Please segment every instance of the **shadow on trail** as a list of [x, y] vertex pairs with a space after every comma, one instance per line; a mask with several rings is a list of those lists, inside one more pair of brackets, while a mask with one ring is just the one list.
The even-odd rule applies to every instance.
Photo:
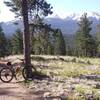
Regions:
[[10, 94], [9, 90], [1, 88], [0, 89], [0, 96], [5, 95], [6, 95]]
[[40, 72], [34, 72], [32, 75], [32, 79], [34, 82], [34, 79], [41, 80], [45, 79], [49, 79], [51, 77], [47, 75]]
[[[0, 96], [11, 96], [12, 97], [20, 98], [23, 97], [21, 95], [25, 95], [19, 92], [14, 92], [13, 89], [17, 89], [17, 87], [5, 87], [5, 88], [0, 88]], [[21, 94], [21, 95], [20, 94]]]
[[79, 77], [80, 79], [84, 79], [95, 80], [100, 80], [100, 75], [95, 75], [89, 74], [91, 75], [80, 75]]
[[[23, 89], [22, 91], [20, 90], [21, 88], [16, 85], [16, 82], [5, 83], [1, 83], [0, 81], [0, 100], [6, 100], [4, 99], [1, 98], [7, 98], [8, 96], [8, 99], [7, 100], [9, 100], [9, 97], [12, 98], [17, 98], [18, 100], [21, 99], [23, 100], [23, 97], [27, 97], [27, 95], [24, 91], [23, 93]], [[24, 100], [26, 100], [25, 98]], [[17, 99], [15, 99], [15, 100], [16, 100]]]

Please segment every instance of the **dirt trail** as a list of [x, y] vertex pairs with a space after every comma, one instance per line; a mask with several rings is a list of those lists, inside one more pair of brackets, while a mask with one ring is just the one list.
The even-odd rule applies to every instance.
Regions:
[[[9, 83], [5, 83], [1, 82], [1, 79], [0, 82], [0, 100], [41, 100], [41, 96], [40, 98], [38, 94], [37, 95], [35, 94], [30, 94], [29, 90], [25, 87], [20, 85], [21, 84], [17, 83], [18, 82], [14, 79]], [[4, 66], [5, 67], [8, 60], [3, 60], [5, 59], [1, 60], [0, 59], [0, 64], [3, 68], [3, 64]]]
[[0, 80], [0, 100], [40, 100], [38, 96], [33, 94], [29, 94], [29, 92], [27, 88], [23, 87], [17, 83], [16, 82], [14, 79], [12, 82], [8, 83], [2, 83]]

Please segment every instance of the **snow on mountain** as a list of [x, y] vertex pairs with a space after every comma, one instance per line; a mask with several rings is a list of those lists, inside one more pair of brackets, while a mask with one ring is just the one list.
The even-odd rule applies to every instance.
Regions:
[[[77, 22], [79, 21], [81, 16], [83, 15], [79, 13], [73, 13], [71, 14], [65, 16], [67, 17], [63, 17], [62, 19], [62, 17], [57, 15], [46, 19], [46, 22], [52, 25], [52, 27], [59, 28], [63, 30], [61, 31], [65, 34], [72, 34], [76, 32], [78, 28]], [[91, 13], [91, 12], [87, 14], [87, 15], [89, 19], [89, 20], [93, 21], [92, 28], [92, 29], [91, 33], [95, 34], [96, 32], [96, 28], [99, 23], [100, 25], [100, 13], [93, 12]]]
[[[50, 18], [57, 18], [71, 20], [69, 19], [74, 20], [79, 20], [80, 18], [83, 14], [84, 13], [68, 13], [66, 14], [58, 15], [56, 14], [51, 16]], [[98, 21], [100, 18], [100, 13], [94, 12], [88, 12], [87, 15], [88, 17], [92, 17], [97, 19]]]
[[[63, 34], [73, 34], [77, 31], [78, 27], [77, 23], [82, 15], [82, 14], [73, 13], [71, 14], [65, 14], [64, 16], [60, 15], [59, 16], [57, 15], [50, 16], [46, 18], [45, 17], [45, 22], [49, 24], [52, 24], [50, 25], [54, 28], [60, 28], [62, 30]], [[14, 33], [17, 28], [21, 28], [22, 30], [22, 22], [21, 21], [17, 21], [18, 25], [15, 25], [13, 21], [9, 22], [3, 23], [2, 24], [3, 29], [6, 34], [6, 35], [10, 36]], [[95, 33], [96, 31], [96, 27], [99, 23], [100, 25], [100, 13], [92, 12], [91, 14], [91, 12], [87, 14], [89, 19], [92, 21], [93, 21], [92, 28], [93, 28], [92, 33]]]

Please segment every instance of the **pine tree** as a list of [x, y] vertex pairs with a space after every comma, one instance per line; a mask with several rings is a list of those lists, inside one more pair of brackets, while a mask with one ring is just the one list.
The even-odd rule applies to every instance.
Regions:
[[79, 24], [78, 22], [79, 27], [78, 31], [76, 33], [76, 38], [75, 36], [76, 40], [76, 51], [78, 56], [93, 56], [95, 54], [96, 50], [95, 40], [93, 38], [91, 34], [90, 36], [90, 32], [92, 28], [91, 27], [92, 21], [89, 21], [88, 17], [87, 19], [87, 15], [85, 12], [80, 19]]
[[12, 51], [13, 53], [12, 49], [13, 51], [12, 41], [12, 37], [8, 37], [7, 40], [6, 46], [7, 50], [7, 56], [11, 55], [12, 53], [13, 55]]
[[[49, 3], [48, 4], [46, 0], [27, 0], [28, 9], [29, 19], [32, 21], [36, 15], [40, 16], [42, 18], [44, 16], [48, 16], [48, 14], [52, 14], [51, 8], [52, 9], [51, 5]], [[5, 1], [5, 3], [9, 8], [10, 6], [10, 10], [16, 14], [16, 17], [22, 16], [22, 9], [21, 0], [11, 0], [9, 1]]]
[[23, 45], [24, 51], [23, 49], [24, 55], [25, 63], [26, 73], [27, 78], [28, 77], [32, 77], [32, 72], [31, 61], [30, 52], [31, 54], [30, 49], [30, 36], [29, 27], [29, 23], [28, 16], [29, 18], [28, 13], [28, 4], [27, 0], [22, 0], [21, 2], [21, 6], [22, 10], [21, 8], [23, 20], [24, 29], [23, 38]]
[[54, 49], [54, 53], [57, 55], [66, 55], [66, 47], [64, 38], [60, 29], [56, 29], [54, 33], [55, 42]]
[[33, 31], [31, 38], [32, 44], [31, 43], [32, 51], [33, 52], [36, 54], [48, 54], [49, 52], [49, 55], [51, 51], [52, 53], [51, 49], [51, 45], [50, 34], [50, 30], [51, 30], [50, 26], [44, 23], [43, 22], [40, 18], [39, 20], [37, 20], [36, 24]]
[[13, 36], [11, 41], [12, 45], [12, 53], [15, 54], [22, 54], [23, 52], [23, 39], [22, 35], [23, 37], [21, 30], [19, 29], [17, 29], [15, 34]]
[[96, 38], [97, 42], [97, 56], [100, 57], [100, 25], [98, 25], [97, 28]]
[[66, 55], [70, 56], [74, 55], [73, 51], [70, 45], [67, 45], [66, 48]]
[[5, 35], [1, 26], [0, 27], [0, 57], [4, 57], [5, 56], [7, 52], [6, 43], [7, 43]]

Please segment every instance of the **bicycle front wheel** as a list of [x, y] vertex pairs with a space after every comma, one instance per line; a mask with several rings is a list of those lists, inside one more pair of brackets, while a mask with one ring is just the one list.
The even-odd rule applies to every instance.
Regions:
[[[32, 80], [33, 76], [33, 74], [31, 77], [27, 77], [27, 69], [24, 67], [22, 71], [23, 78], [26, 80]], [[37, 72], [35, 68], [33, 66], [32, 68], [32, 74], [36, 72]]]
[[9, 83], [13, 78], [14, 76], [13, 71], [9, 68], [2, 68], [0, 71], [0, 77], [1, 81], [5, 83]]

